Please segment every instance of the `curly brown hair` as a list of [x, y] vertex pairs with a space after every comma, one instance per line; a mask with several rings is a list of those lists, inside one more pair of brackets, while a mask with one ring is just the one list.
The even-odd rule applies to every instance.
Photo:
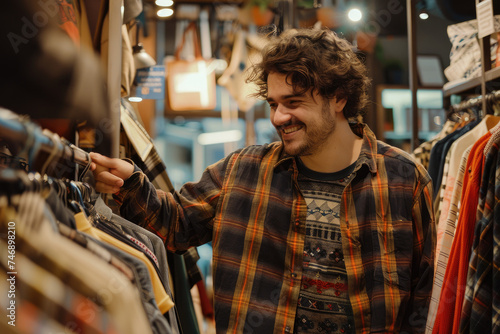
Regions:
[[286, 31], [275, 40], [271, 41], [262, 51], [262, 61], [252, 66], [247, 81], [255, 83], [258, 87], [256, 96], [266, 98], [268, 93], [267, 80], [269, 74], [273, 72], [286, 74], [287, 82], [291, 84], [297, 93], [306, 93], [312, 86], [311, 95], [314, 90], [322, 97], [326, 99], [334, 98], [347, 100], [343, 113], [347, 119], [353, 118], [359, 115], [368, 102], [367, 91], [371, 81], [367, 76], [366, 67], [352, 50], [352, 45], [346, 40], [337, 36], [333, 31], [326, 29], [292, 29]]

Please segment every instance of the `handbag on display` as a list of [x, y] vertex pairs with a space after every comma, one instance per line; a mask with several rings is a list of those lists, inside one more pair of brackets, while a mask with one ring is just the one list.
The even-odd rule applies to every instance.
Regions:
[[[211, 64], [211, 60], [207, 60], [202, 57], [197, 31], [197, 27], [195, 22], [191, 22], [184, 31], [181, 42], [175, 52], [175, 58], [167, 62], [166, 67], [167, 99], [169, 109], [176, 111], [203, 110], [213, 110], [216, 106], [216, 85], [215, 70]], [[185, 44], [187, 35], [190, 35], [193, 41], [194, 49], [194, 59], [190, 60], [181, 59], [180, 56]]]

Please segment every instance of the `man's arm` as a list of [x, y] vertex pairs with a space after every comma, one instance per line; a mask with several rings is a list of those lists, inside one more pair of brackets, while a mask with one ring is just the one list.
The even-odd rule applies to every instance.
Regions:
[[[432, 193], [432, 184], [430, 180], [417, 193], [413, 207], [414, 236], [413, 246], [412, 277], [412, 288], [410, 302], [406, 311], [401, 330], [401, 333], [421, 333], [425, 332], [427, 316], [432, 291], [434, 274], [434, 262], [436, 242], [436, 229], [433, 208]], [[418, 182], [422, 182], [421, 178]]]
[[181, 251], [193, 246], [197, 246], [210, 241], [212, 237], [213, 220], [220, 195], [221, 186], [227, 160], [223, 160], [207, 168], [198, 183], [186, 183], [179, 192], [170, 193], [155, 188], [142, 171], [136, 170], [135, 166], [124, 160], [107, 158], [100, 155], [92, 154], [93, 164], [92, 168], [96, 179], [96, 190], [105, 193], [112, 193], [115, 200], [120, 206], [120, 213], [122, 217], [157, 234], [165, 243], [168, 249], [174, 251]]

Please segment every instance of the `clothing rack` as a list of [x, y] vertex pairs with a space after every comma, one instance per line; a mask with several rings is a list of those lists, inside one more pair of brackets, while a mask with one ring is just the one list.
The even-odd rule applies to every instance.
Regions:
[[54, 189], [56, 193], [60, 195], [61, 199], [66, 199], [66, 203], [71, 204], [71, 201], [77, 200], [80, 206], [84, 207], [84, 202], [90, 202], [95, 196], [95, 192], [91, 186], [87, 183], [65, 179], [59, 179], [33, 172], [27, 173], [21, 170], [5, 169], [0, 171], [0, 196], [5, 194], [10, 195], [19, 194], [26, 191], [41, 192], [44, 190]]
[[42, 162], [42, 172], [44, 172], [48, 164], [61, 160], [70, 162], [88, 168], [91, 160], [89, 154], [63, 138], [46, 130], [42, 130], [38, 125], [30, 121], [12, 117], [17, 115], [6, 110], [0, 110], [0, 138], [8, 142], [12, 142], [24, 149], [28, 150], [28, 162], [30, 171], [36, 171], [35, 166], [35, 158], [42, 152], [49, 157]]
[[455, 113], [476, 107], [480, 107], [483, 105], [483, 101], [487, 104], [500, 100], [500, 89], [499, 91], [495, 91], [487, 94], [483, 96], [483, 95], [478, 96], [461, 102], [457, 104], [451, 105], [449, 109], [448, 118]]

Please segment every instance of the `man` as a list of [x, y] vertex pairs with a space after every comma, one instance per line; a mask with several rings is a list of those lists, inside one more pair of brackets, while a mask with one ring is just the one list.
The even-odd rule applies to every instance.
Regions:
[[425, 170], [402, 151], [378, 141], [366, 125], [349, 123], [367, 103], [366, 91], [369, 83], [364, 66], [352, 51], [349, 43], [327, 30], [293, 30], [284, 33], [263, 51], [263, 61], [254, 67], [250, 77], [260, 88], [259, 94], [270, 102], [272, 122], [281, 137], [281, 142], [241, 149], [207, 168], [199, 182], [186, 184], [180, 191], [173, 194], [154, 189], [143, 174], [126, 161], [92, 155], [93, 162], [101, 166], [95, 171], [98, 191], [113, 193], [124, 217], [153, 231], [163, 238], [168, 250], [179, 251], [211, 241], [213, 245], [214, 300], [216, 327], [219, 333], [380, 333], [423, 332], [432, 288], [435, 236], [430, 179]]

